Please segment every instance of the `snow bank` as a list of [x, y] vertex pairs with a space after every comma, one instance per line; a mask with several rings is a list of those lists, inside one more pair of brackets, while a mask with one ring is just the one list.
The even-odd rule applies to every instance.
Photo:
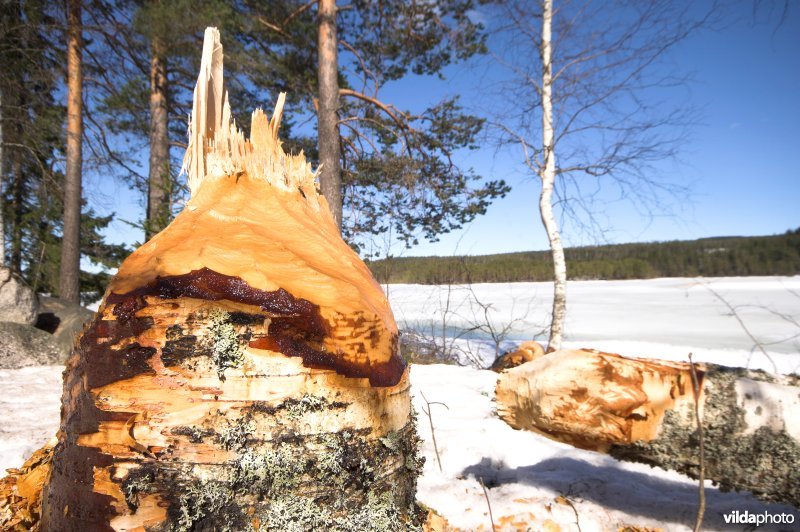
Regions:
[[[533, 433], [513, 430], [495, 415], [493, 397], [496, 373], [442, 365], [412, 366], [412, 389], [426, 464], [419, 484], [418, 499], [446, 517], [452, 525], [466, 530], [491, 529], [487, 504], [480, 481], [486, 485], [496, 525], [502, 522], [508, 529], [527, 528], [544, 531], [548, 520], [558, 523], [564, 531], [589, 531], [616, 530], [621, 526], [657, 527], [669, 531], [692, 530], [697, 510], [697, 482], [677, 473], [637, 464], [620, 462], [608, 456], [572, 448]], [[730, 530], [722, 515], [735, 510], [753, 512], [792, 513], [800, 523], [800, 512], [788, 506], [762, 503], [747, 493], [723, 493], [707, 484], [707, 507], [703, 530]], [[431, 405], [435, 433], [443, 470], [438, 469], [423, 393], [428, 402], [444, 402], [448, 406]], [[767, 526], [758, 530], [773, 530]]]

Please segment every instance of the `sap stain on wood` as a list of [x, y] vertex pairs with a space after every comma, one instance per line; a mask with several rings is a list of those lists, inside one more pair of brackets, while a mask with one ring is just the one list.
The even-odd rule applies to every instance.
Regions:
[[[276, 351], [291, 357], [299, 357], [307, 368], [329, 369], [350, 378], [368, 378], [372, 386], [393, 386], [397, 384], [406, 368], [406, 363], [398, 353], [396, 337], [392, 341], [392, 356], [388, 361], [375, 364], [364, 357], [364, 362], [345, 360], [341, 353], [326, 351], [322, 341], [332, 335], [336, 340], [351, 340], [347, 335], [337, 335], [335, 331], [342, 326], [350, 330], [365, 330], [370, 349], [377, 343], [378, 331], [371, 330], [363, 316], [340, 318], [333, 329], [321, 315], [318, 306], [304, 299], [296, 298], [285, 290], [263, 291], [252, 287], [241, 279], [221, 274], [207, 268], [203, 268], [186, 274], [160, 277], [144, 286], [123, 294], [110, 293], [106, 302], [115, 305], [113, 313], [122, 324], [134, 320], [136, 312], [147, 306], [146, 296], [156, 296], [163, 299], [191, 298], [214, 301], [224, 300], [258, 306], [268, 314], [260, 315], [252, 313], [238, 312], [231, 314], [230, 321], [236, 324], [254, 324], [268, 320], [268, 335], [250, 341], [248, 347]], [[166, 355], [165, 364], [176, 363], [188, 356], [191, 340], [182, 338], [183, 345], [178, 345], [178, 340], [167, 338], [166, 352], [162, 351], [162, 359]], [[367, 347], [359, 337], [356, 352], [366, 354]]]

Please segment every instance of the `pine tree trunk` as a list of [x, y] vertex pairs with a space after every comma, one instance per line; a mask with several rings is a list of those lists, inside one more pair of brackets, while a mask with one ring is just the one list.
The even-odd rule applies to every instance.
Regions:
[[[23, 181], [24, 177], [22, 173], [22, 153], [20, 148], [16, 147], [11, 153], [11, 170], [12, 174], [11, 189], [11, 248], [10, 265], [13, 270], [19, 273], [22, 273], [22, 226], [23, 204]], [[22, 139], [22, 128], [18, 120], [14, 127], [15, 133], [15, 142], [21, 143]], [[17, 101], [20, 105], [16, 112], [21, 109], [22, 99], [18, 96]]]
[[59, 296], [63, 299], [76, 303], [80, 303], [79, 275], [80, 271], [80, 230], [82, 171], [82, 39], [81, 0], [68, 0], [68, 27], [67, 63], [68, 75], [67, 138], [67, 150], [64, 192], [64, 217], [60, 267]]
[[419, 528], [422, 516], [415, 503], [415, 486], [420, 467], [410, 402], [408, 372], [398, 353], [398, 332], [387, 301], [366, 267], [345, 243], [303, 157], [284, 154], [277, 136], [284, 98], [281, 94], [271, 122], [260, 109], [254, 112], [250, 140], [233, 126], [222, 78], [222, 51], [217, 30], [207, 29], [185, 163], [192, 198], [173, 222], [125, 260], [109, 287], [95, 319], [80, 338], [66, 369], [59, 440], [54, 450], [49, 479], [43, 474], [42, 530], [402, 530]]
[[166, 51], [160, 38], [156, 36], [152, 40], [151, 74], [150, 81], [150, 149], [147, 210], [147, 217], [145, 223], [145, 239], [148, 240], [166, 226], [170, 220], [171, 208], [171, 182], [169, 152], [168, 109], [168, 84], [166, 58]]
[[5, 220], [4, 216], [5, 212], [5, 157], [3, 130], [3, 119], [5, 115], [3, 111], [3, 97], [2, 88], [0, 88], [0, 267], [5, 267]]
[[339, 91], [338, 81], [337, 36], [336, 20], [337, 9], [335, 0], [319, 0], [318, 5], [318, 74], [319, 96], [318, 123], [318, 141], [321, 166], [320, 175], [321, 192], [329, 204], [337, 225], [341, 230], [342, 218], [342, 203], [340, 157], [340, 143], [338, 123]]
[[[496, 391], [498, 415], [514, 428], [535, 431], [559, 441], [585, 449], [608, 453], [619, 459], [641, 462], [681, 472], [697, 479], [699, 471], [699, 441], [690, 364], [629, 358], [590, 350], [562, 350], [502, 373]], [[800, 378], [706, 364], [696, 364], [700, 392], [697, 400], [703, 427], [705, 454], [705, 478], [714, 481], [723, 490], [749, 490], [762, 500], [783, 502], [800, 506], [800, 399]]]
[[560, 349], [563, 339], [566, 310], [566, 291], [567, 275], [564, 251], [558, 228], [558, 224], [553, 211], [553, 195], [556, 175], [552, 85], [552, 0], [543, 0], [541, 56], [542, 62], [542, 150], [544, 158], [544, 164], [540, 171], [542, 186], [539, 203], [540, 215], [547, 234], [553, 258], [554, 292], [549, 340], [547, 352]]

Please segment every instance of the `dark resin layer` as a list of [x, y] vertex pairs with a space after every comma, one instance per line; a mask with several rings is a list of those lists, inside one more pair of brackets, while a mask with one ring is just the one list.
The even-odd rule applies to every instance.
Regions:
[[[239, 278], [225, 275], [206, 268], [179, 275], [158, 277], [146, 285], [124, 294], [110, 293], [106, 302], [115, 305], [113, 312], [120, 322], [127, 322], [133, 319], [136, 313], [147, 305], [145, 296], [155, 296], [165, 299], [177, 299], [183, 297], [214, 301], [223, 300], [257, 306], [272, 316], [268, 336], [250, 342], [250, 347], [273, 350], [292, 357], [300, 357], [306, 367], [332, 370], [349, 378], [368, 378], [372, 386], [394, 386], [399, 382], [406, 368], [406, 363], [398, 353], [396, 338], [392, 342], [392, 356], [388, 361], [381, 363], [361, 363], [345, 360], [341, 353], [326, 352], [321, 346], [324, 338], [331, 335], [331, 327], [320, 314], [319, 306], [307, 300], [295, 297], [284, 289], [265, 291], [254, 288]], [[236, 313], [238, 319], [252, 319], [257, 316]]]

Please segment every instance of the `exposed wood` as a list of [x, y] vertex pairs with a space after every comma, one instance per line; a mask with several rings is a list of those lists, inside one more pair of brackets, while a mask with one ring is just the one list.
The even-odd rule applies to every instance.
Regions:
[[[500, 376], [497, 386], [497, 412], [513, 428], [535, 431], [557, 440], [585, 449], [608, 453], [620, 459], [642, 462], [678, 471], [696, 478], [699, 472], [698, 432], [696, 425], [690, 364], [628, 358], [592, 350], [562, 350], [507, 371]], [[749, 490], [762, 500], [786, 502], [800, 507], [800, 395], [800, 378], [705, 364], [696, 364], [700, 391], [698, 405], [704, 430], [705, 476], [725, 489]]]
[[544, 349], [537, 341], [526, 341], [519, 345], [517, 349], [505, 353], [497, 358], [492, 364], [490, 368], [492, 371], [499, 372], [516, 367], [524, 363], [532, 361], [544, 355]]
[[51, 442], [35, 452], [19, 469], [8, 470], [9, 475], [0, 480], [0, 523], [3, 531], [26, 532], [35, 532], [40, 529], [41, 503], [42, 488], [49, 481], [53, 451], [56, 442], [55, 437]]
[[59, 298], [75, 303], [80, 303], [79, 275], [80, 271], [80, 227], [81, 205], [82, 171], [83, 104], [82, 99], [82, 39], [81, 0], [68, 0], [67, 5], [68, 32], [67, 55], [68, 86], [67, 109], [67, 145], [64, 193], [64, 210], [59, 283]]
[[277, 138], [283, 94], [270, 121], [260, 109], [254, 112], [249, 140], [233, 124], [222, 77], [222, 49], [216, 29], [207, 29], [185, 161], [192, 198], [175, 220], [126, 259], [108, 288], [97, 315], [80, 338], [66, 369], [61, 423], [48, 482], [44, 483], [40, 523], [43, 530], [227, 530], [268, 529], [350, 530], [419, 528], [426, 515], [415, 504], [416, 478], [421, 468], [410, 404], [408, 372], [397, 351], [397, 328], [387, 301], [365, 265], [343, 241], [325, 200], [317, 193], [313, 173], [302, 155], [285, 155]]
[[171, 182], [169, 152], [168, 84], [166, 51], [163, 42], [158, 36], [154, 36], [151, 42], [150, 102], [150, 149], [147, 206], [147, 215], [145, 223], [145, 239], [148, 240], [166, 226], [170, 218], [171, 200]]
[[318, 143], [321, 166], [320, 173], [320, 188], [330, 207], [337, 225], [341, 230], [342, 218], [342, 203], [340, 157], [340, 145], [338, 112], [339, 102], [337, 32], [336, 26], [337, 8], [335, 0], [318, 0], [318, 79], [319, 97], [318, 120]]

